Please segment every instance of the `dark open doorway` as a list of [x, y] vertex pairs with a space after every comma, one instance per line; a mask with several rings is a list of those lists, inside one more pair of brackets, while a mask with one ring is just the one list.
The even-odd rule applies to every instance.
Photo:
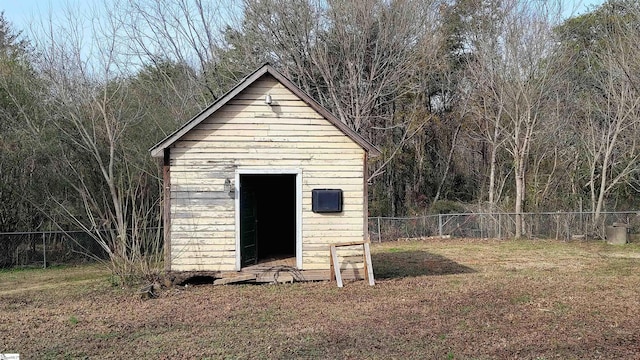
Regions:
[[262, 261], [290, 257], [295, 257], [296, 251], [296, 174], [241, 174], [240, 179], [240, 233], [241, 267], [254, 265]]

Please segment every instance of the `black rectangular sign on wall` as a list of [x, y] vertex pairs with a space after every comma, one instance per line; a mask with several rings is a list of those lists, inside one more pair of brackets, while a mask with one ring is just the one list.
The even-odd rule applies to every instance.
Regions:
[[337, 213], [342, 212], [342, 189], [312, 189], [312, 211], [316, 213]]

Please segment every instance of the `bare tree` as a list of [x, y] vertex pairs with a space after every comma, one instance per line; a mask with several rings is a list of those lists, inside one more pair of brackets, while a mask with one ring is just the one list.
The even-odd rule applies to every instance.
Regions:
[[568, 21], [557, 30], [563, 43], [564, 56], [571, 58], [573, 67], [571, 85], [565, 94], [570, 112], [566, 117], [571, 125], [571, 133], [579, 149], [576, 155], [577, 169], [586, 175], [578, 179], [587, 190], [592, 210], [595, 214], [593, 226], [599, 225], [602, 211], [607, 207], [606, 203], [617, 190], [623, 190], [624, 185], [631, 186], [638, 172], [638, 147], [637, 142], [640, 119], [639, 85], [640, 53], [637, 46], [640, 36], [638, 25], [640, 21], [640, 8], [635, 1], [613, 0], [590, 13]]
[[[294, 2], [269, 0], [245, 2], [245, 17], [238, 42], [253, 41], [284, 73], [331, 111], [343, 122], [366, 137], [378, 143], [383, 143], [384, 133], [404, 129], [402, 140], [379, 161], [369, 178], [371, 180], [380, 174], [416, 130], [416, 116], [407, 116], [405, 124], [398, 124], [399, 117], [394, 113], [398, 103], [407, 100], [407, 96], [419, 94], [425, 87], [422, 82], [424, 71], [440, 61], [436, 55], [441, 44], [438, 36], [437, 1], [412, 1], [397, 3], [373, 0], [355, 2], [347, 1], [308, 1]], [[427, 123], [428, 117], [420, 120]], [[417, 114], [422, 110], [415, 109]]]
[[503, 1], [498, 8], [500, 12], [486, 35], [479, 37], [472, 44], [476, 52], [470, 72], [471, 81], [477, 85], [473, 109], [480, 119], [479, 133], [490, 146], [489, 202], [493, 206], [495, 198], [497, 155], [501, 148], [508, 153], [512, 162], [515, 185], [514, 211], [516, 215], [515, 237], [522, 237], [522, 214], [526, 191], [527, 167], [529, 163], [532, 146], [545, 131], [548, 118], [545, 114], [544, 108], [553, 98], [552, 94], [559, 82], [563, 67], [548, 61], [553, 51], [552, 30], [558, 10], [536, 2]]
[[[44, 104], [47, 118], [58, 131], [58, 146], [63, 152], [54, 169], [77, 194], [79, 202], [69, 203], [54, 193], [50, 193], [73, 222], [93, 237], [109, 256], [112, 271], [124, 282], [135, 281], [141, 276], [152, 276], [158, 272], [161, 241], [159, 202], [159, 183], [157, 179], [157, 167], [149, 160], [146, 151], [130, 144], [151, 144], [146, 135], [157, 133], [153, 128], [141, 133], [136, 127], [145, 120], [147, 106], [132, 95], [128, 73], [131, 65], [122, 58], [115, 34], [119, 25], [107, 17], [93, 17], [89, 14], [79, 14], [69, 10], [66, 22], [59, 24], [51, 20], [35, 30], [38, 34], [34, 43], [39, 55], [36, 61], [37, 72], [48, 85], [42, 92], [32, 94]], [[87, 44], [81, 41], [88, 36], [81, 28], [91, 22], [93, 40]]]
[[630, 177], [639, 171], [640, 149], [638, 142], [640, 134], [640, 92], [633, 80], [626, 74], [632, 74], [631, 70], [634, 62], [638, 62], [637, 55], [628, 50], [634, 46], [626, 42], [630, 39], [610, 39], [613, 43], [609, 45], [600, 60], [605, 69], [596, 76], [598, 87], [604, 91], [604, 98], [593, 97], [589, 102], [587, 115], [584, 121], [584, 148], [589, 166], [589, 180], [588, 184], [590, 191], [592, 208], [595, 214], [594, 221], [598, 221], [603, 208], [606, 197], [615, 187], [628, 181]]
[[[188, 73], [192, 82], [191, 92], [182, 87], [176, 87], [172, 95], [181, 99], [183, 103], [195, 102], [201, 108], [206, 106], [214, 99], [226, 92], [229, 86], [235, 83], [250, 70], [255, 68], [251, 59], [244, 59], [250, 64], [244, 64], [239, 69], [221, 61], [226, 50], [223, 29], [241, 22], [242, 12], [239, 2], [227, 1], [179, 0], [117, 0], [114, 4], [104, 5], [108, 10], [107, 16], [118, 25], [116, 34], [122, 47], [126, 47], [128, 57], [137, 60], [138, 64], [144, 65], [153, 64], [157, 66], [167, 61], [185, 65], [195, 71]], [[166, 81], [171, 85], [171, 78], [167, 76]]]

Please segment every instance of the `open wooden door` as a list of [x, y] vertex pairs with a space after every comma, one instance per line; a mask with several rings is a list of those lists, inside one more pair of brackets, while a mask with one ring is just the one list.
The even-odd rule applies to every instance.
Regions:
[[257, 198], [255, 190], [251, 184], [244, 184], [240, 179], [240, 240], [241, 262], [241, 267], [251, 266], [256, 264], [258, 259], [257, 254]]

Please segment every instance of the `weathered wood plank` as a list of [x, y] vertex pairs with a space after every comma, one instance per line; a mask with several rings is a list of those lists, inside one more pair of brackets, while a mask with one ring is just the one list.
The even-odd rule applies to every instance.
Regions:
[[[225, 160], [227, 161], [218, 160], [207, 163], [207, 170], [211, 173], [216, 175], [215, 178], [219, 180], [222, 179], [224, 180], [224, 176], [233, 175], [237, 167], [232, 159]], [[176, 167], [178, 173], [184, 172], [187, 169], [180, 169], [180, 165], [174, 163], [175, 159], [171, 159], [171, 165], [172, 169]]]
[[[220, 147], [226, 143], [235, 142], [237, 147], [246, 147], [246, 142], [251, 142], [253, 135], [249, 134], [240, 134], [236, 137], [231, 138], [230, 136], [218, 134], [217, 137], [212, 132], [221, 130], [210, 130], [212, 134], [206, 134], [203, 132], [207, 130], [200, 130], [199, 139], [189, 139], [185, 138], [184, 140], [177, 143], [171, 148], [178, 148], [198, 146], [201, 147]], [[273, 147], [290, 148], [294, 146], [295, 142], [291, 141], [283, 141], [281, 144], [277, 143], [270, 144], [269, 146]], [[345, 141], [338, 142], [327, 142], [326, 148], [329, 148], [339, 146], [344, 147], [351, 144]], [[306, 148], [313, 149], [313, 147], [305, 146], [305, 144], [298, 144], [298, 148]], [[350, 149], [357, 150], [361, 153], [363, 150], [353, 146], [349, 146]], [[310, 132], [307, 136], [317, 134], [313, 132]], [[260, 130], [263, 131], [270, 131], [268, 130]], [[207, 138], [207, 135], [211, 136]]]
[[[349, 257], [344, 257], [339, 255], [339, 252], [337, 255], [341, 270], [354, 269], [364, 269], [364, 266], [362, 253]], [[326, 252], [323, 257], [311, 257], [307, 259], [303, 259], [303, 269], [328, 269], [330, 266], [330, 258]]]
[[187, 205], [178, 205], [172, 206], [172, 214], [177, 213], [184, 212], [188, 212], [190, 213], [192, 212], [205, 211], [203, 212], [212, 211], [218, 212], [223, 211], [234, 211], [234, 207], [228, 207], [226, 203], [225, 206], [198, 205], [189, 204]]
[[278, 101], [280, 95], [289, 95], [294, 94], [285, 88], [276, 88], [267, 86], [263, 87], [255, 86], [251, 86], [242, 91], [242, 93], [247, 94], [255, 94], [262, 95], [271, 94], [274, 101]]
[[214, 179], [214, 181], [211, 181], [207, 184], [174, 184], [170, 187], [172, 191], [188, 192], [199, 191], [224, 191], [224, 179]]
[[171, 264], [172, 271], [233, 271], [235, 267], [235, 264], [231, 264], [215, 265], [209, 264], [191, 263], [187, 262], [181, 263], [175, 262]]
[[[349, 204], [347, 204], [343, 203], [343, 209], [342, 213], [349, 213], [347, 214], [357, 213], [359, 208], [360, 210], [364, 202], [360, 200], [359, 203]], [[303, 199], [303, 205], [302, 203], [303, 212], [312, 212], [312, 209], [311, 200], [307, 200]], [[358, 202], [358, 199], [354, 199], [355, 202]]]
[[[303, 212], [303, 218], [305, 223], [314, 224], [341, 223], [342, 221], [353, 224], [357, 222], [361, 222], [364, 220], [362, 218], [358, 218], [357, 214], [352, 213], [344, 211], [340, 213], [325, 213]], [[311, 192], [303, 191], [303, 203], [305, 196], [311, 196]]]
[[331, 133], [323, 134], [319, 132], [305, 134], [300, 132], [296, 134], [290, 133], [277, 132], [269, 130], [261, 130], [244, 133], [234, 136], [225, 129], [222, 135], [223, 130], [218, 130], [214, 132], [206, 132], [203, 130], [196, 130], [196, 131], [185, 135], [183, 139], [201, 142], [224, 142], [228, 143], [237, 142], [246, 142], [257, 143], [258, 147], [262, 143], [283, 143], [287, 142], [301, 144], [300, 148], [309, 147], [310, 145], [304, 145], [305, 143], [309, 144], [322, 143], [333, 143], [342, 144], [344, 148], [357, 149], [357, 144], [346, 142], [343, 136], [337, 135]]
[[257, 123], [254, 121], [247, 121], [250, 119], [247, 119], [246, 123], [242, 123], [232, 122], [227, 121], [205, 122], [201, 123], [192, 130], [197, 130], [201, 132], [209, 132], [225, 130], [232, 130], [245, 132], [246, 131], [269, 130], [271, 126], [268, 122], [264, 122], [264, 121]]
[[[330, 131], [305, 132], [301, 131], [287, 131], [261, 130], [236, 132], [235, 135], [229, 130], [197, 130], [184, 136], [184, 140], [192, 147], [220, 147], [221, 143], [227, 143], [228, 148], [241, 147], [247, 147], [248, 143], [255, 143], [256, 146], [262, 147], [304, 148], [308, 149], [320, 147], [331, 148], [342, 148], [357, 151], [358, 147], [353, 143], [345, 140], [343, 136], [334, 133]], [[178, 147], [186, 147], [188, 144], [184, 144]]]
[[171, 209], [171, 200], [170, 196], [172, 184], [171, 183], [170, 160], [169, 150], [165, 150], [163, 157], [163, 188], [162, 192], [163, 198], [162, 208], [163, 214], [163, 235], [164, 255], [163, 253], [164, 267], [165, 271], [171, 271], [171, 218], [172, 214]]
[[196, 221], [200, 219], [208, 219], [210, 218], [215, 219], [234, 218], [234, 211], [225, 208], [218, 210], [204, 210], [196, 211], [192, 210], [180, 211], [176, 211], [172, 213], [172, 219], [176, 220], [176, 219]]
[[[219, 186], [219, 179], [212, 177], [208, 177], [197, 175], [193, 175], [193, 176], [186, 172], [182, 173], [182, 174], [174, 176], [172, 179], [175, 185], [185, 185], [192, 186], [196, 185], [201, 184], [205, 186]], [[226, 178], [231, 178], [234, 176], [230, 176]]]
[[[172, 166], [172, 172], [171, 179], [178, 181], [187, 178], [187, 175], [189, 178], [210, 179], [212, 180], [206, 184], [211, 185], [220, 184], [222, 179], [223, 185], [225, 179], [235, 175], [233, 172], [222, 172], [214, 170], [208, 170], [204, 169], [198, 170], [193, 170], [189, 171], [188, 166]], [[182, 183], [176, 183], [180, 185]]]
[[[188, 246], [184, 246], [172, 247], [172, 251], [176, 252], [175, 258], [188, 258], [211, 259], [232, 258], [228, 254], [233, 252], [233, 250], [225, 250], [227, 245], [216, 248], [210, 246], [200, 245], [197, 246], [193, 245]], [[213, 263], [219, 263], [216, 259]]]
[[[328, 245], [335, 245], [337, 249], [339, 256], [343, 257], [362, 256], [363, 254], [363, 245], [356, 246], [352, 245], [346, 246], [340, 246], [340, 243], [332, 243]], [[322, 258], [326, 256], [326, 253], [320, 252], [317, 250], [310, 250], [306, 249], [303, 251], [309, 251], [309, 256], [314, 257], [320, 257]], [[365, 241], [360, 241], [361, 244]], [[359, 260], [362, 261], [362, 259]]]
[[[288, 156], [292, 158], [305, 158], [323, 156], [331, 156], [335, 159], [342, 159], [342, 155], [345, 155], [345, 159], [357, 159], [361, 162], [364, 155], [356, 149], [345, 147], [338, 147], [330, 149], [323, 149], [310, 145], [305, 148], [298, 144], [294, 146], [285, 147], [281, 146], [274, 147], [269, 143], [263, 145], [257, 144], [252, 147], [244, 143], [227, 143], [227, 146], [221, 147], [209, 147], [210, 142], [203, 141], [199, 146], [174, 148], [172, 159], [176, 159], [179, 155], [199, 153], [226, 158], [231, 168], [236, 155], [240, 156], [249, 157], [265, 154]], [[221, 171], [218, 169], [212, 168], [212, 170]], [[362, 162], [357, 166], [362, 167]], [[236, 147], [235, 145], [241, 145]]]
[[188, 232], [186, 233], [195, 232], [217, 232], [234, 231], [236, 226], [232, 223], [233, 224], [215, 225], [196, 225], [188, 224], [190, 225], [182, 224], [176, 224], [171, 228], [176, 232]]
[[358, 247], [364, 244], [364, 241], [352, 241], [350, 242], [339, 242], [334, 244], [334, 246], [342, 248], [343, 247], [353, 247], [358, 246]]
[[316, 178], [327, 178], [331, 179], [340, 178], [357, 178], [361, 180], [362, 176], [362, 172], [355, 169], [351, 171], [329, 172], [331, 171], [317, 171], [311, 166], [305, 173], [311, 178], [315, 177]]
[[[236, 154], [248, 154], [246, 156], [260, 154], [275, 154], [293, 156], [292, 153], [300, 157], [299, 153], [303, 153], [305, 158], [312, 158], [318, 156], [333, 156], [334, 159], [339, 158], [343, 155], [358, 157], [361, 162], [363, 154], [355, 149], [350, 149], [342, 147], [330, 148], [322, 148], [311, 146], [304, 148], [297, 146], [284, 147], [280, 146], [273, 147], [267, 144], [269, 146], [258, 146], [258, 144], [252, 147], [248, 144], [242, 143], [228, 143], [227, 146], [214, 147], [202, 146], [196, 146], [188, 148], [184, 147], [174, 149], [175, 154], [194, 153], [219, 154], [229, 159], [228, 163], [231, 168], [233, 163], [230, 159]], [[208, 142], [202, 144], [205, 145], [211, 144]], [[242, 146], [233, 147], [238, 144]]]
[[[176, 179], [201, 178], [201, 179], [210, 180], [204, 185], [208, 186], [217, 185], [217, 186], [224, 185], [226, 180], [227, 179], [234, 176], [234, 172], [221, 172], [213, 170], [212, 167], [216, 166], [215, 161], [210, 160], [199, 164], [199, 161], [185, 159], [182, 164], [175, 164], [171, 167], [176, 169], [173, 176]], [[195, 185], [193, 184], [177, 184], [180, 185]]]
[[263, 102], [262, 104], [250, 105], [238, 105], [226, 104], [210, 117], [215, 120], [217, 114], [221, 113], [222, 115], [226, 112], [238, 112], [245, 113], [258, 112], [275, 113], [279, 115], [284, 114], [302, 113], [317, 114], [317, 112], [308, 106], [284, 106], [273, 104], [270, 106]]
[[[363, 251], [362, 244], [358, 247], [353, 249], [349, 248], [342, 248], [336, 247], [338, 256], [342, 258], [357, 258], [359, 262], [362, 262]], [[321, 261], [325, 261], [327, 256], [327, 249], [332, 245], [327, 245], [326, 248], [317, 250], [309, 250], [305, 249], [303, 252], [303, 258], [309, 258], [308, 261], [312, 262], [313, 258], [317, 258]]]
[[[258, 98], [246, 99], [240, 99], [236, 98], [231, 100], [226, 103], [229, 105], [251, 105], [256, 106], [261, 105], [265, 105], [264, 97], [256, 97]], [[272, 105], [279, 106], [284, 106], [288, 107], [293, 106], [298, 107], [305, 106], [309, 106], [303, 101], [281, 97], [277, 100], [273, 100]]]
[[[292, 165], [303, 166], [311, 171], [313, 166], [330, 166], [332, 162], [336, 163], [335, 159], [344, 155], [345, 159], [341, 161], [341, 166], [350, 167], [361, 172], [358, 164], [361, 160], [357, 159], [358, 153], [351, 153], [347, 148], [343, 153], [329, 152], [308, 152], [298, 149], [291, 149], [290, 153], [297, 153], [298, 158], [280, 159], [276, 158], [278, 151], [259, 151], [266, 148], [255, 147], [255, 150], [230, 152], [231, 149], [220, 152], [210, 152], [214, 154], [217, 153], [220, 155], [211, 156], [205, 155], [175, 158], [170, 161], [172, 165], [184, 167], [193, 166], [215, 166], [219, 164], [230, 164], [236, 168], [240, 166], [264, 166], [270, 163], [278, 164], [280, 161], [283, 165]], [[232, 158], [237, 153], [241, 153], [246, 154], [243, 159]], [[272, 154], [270, 159], [257, 154]], [[179, 174], [190, 172], [181, 170]]]
[[316, 224], [312, 223], [308, 220], [303, 220], [303, 228], [305, 232], [308, 231], [310, 232], [305, 235], [309, 235], [313, 234], [313, 231], [319, 232], [330, 231], [334, 231], [340, 233], [344, 235], [343, 231], [355, 231], [364, 234], [364, 232], [362, 229], [362, 219], [359, 223], [355, 221], [342, 224], [337, 222], [327, 222]]
[[[328, 165], [336, 161], [331, 159], [323, 160], [313, 159], [315, 155], [310, 155], [308, 159], [302, 160], [298, 159], [290, 160], [276, 160], [254, 159], [232, 160], [235, 167], [243, 166], [248, 167], [265, 167], [270, 166], [275, 169], [278, 167], [284, 168], [299, 167], [304, 168], [310, 165], [316, 164], [319, 165]], [[225, 164], [230, 162], [226, 159], [171, 159], [171, 165], [182, 166], [214, 166], [218, 164]], [[351, 160], [345, 160], [343, 163], [347, 165], [355, 164], [360, 160], [355, 159]]]
[[[328, 188], [335, 189], [342, 189], [344, 194], [349, 193], [356, 193], [361, 195], [362, 193], [362, 185], [356, 184], [340, 184], [340, 185], [329, 187]], [[315, 189], [319, 187], [315, 186], [307, 186], [303, 185], [303, 191], [305, 192], [309, 192]], [[325, 183], [325, 188], [327, 188], [327, 187]]]
[[230, 197], [229, 193], [224, 191], [204, 191], [200, 192], [194, 191], [172, 191], [171, 195], [171, 199], [182, 199], [180, 198], [189, 199], [231, 199], [234, 197]]
[[[298, 276], [297, 281], [313, 281], [330, 280], [330, 271], [326, 268], [322, 269], [308, 269], [302, 270], [297, 273]], [[343, 280], [360, 280], [364, 278], [363, 271], [358, 269], [347, 269], [341, 272]]]
[[240, 113], [234, 116], [224, 116], [218, 112], [214, 117], [210, 117], [197, 125], [205, 129], [211, 126], [224, 125], [232, 128], [236, 125], [245, 125], [262, 124], [280, 126], [289, 126], [293, 125], [298, 126], [310, 125], [319, 126], [328, 126], [335, 127], [328, 120], [319, 115], [305, 114], [304, 116], [278, 117], [266, 117], [244, 116]]
[[[316, 159], [314, 155], [310, 155], [308, 159], [275, 159], [271, 160], [267, 159], [246, 159], [236, 160], [236, 164], [239, 168], [240, 166], [256, 168], [263, 167], [268, 167], [276, 171], [278, 168], [289, 169], [293, 167], [305, 169], [314, 164], [321, 164], [319, 163], [329, 164], [336, 161], [335, 160], [327, 159]], [[191, 162], [206, 161], [210, 162], [213, 160], [192, 159]], [[348, 160], [344, 160], [345, 164]]]
[[256, 280], [256, 275], [254, 274], [241, 274], [236, 276], [232, 277], [218, 279], [214, 280], [213, 286], [214, 285], [222, 285], [236, 283], [245, 282], [253, 280]]
[[334, 276], [336, 280], [338, 288], [339, 287], [343, 287], [342, 279], [340, 271], [340, 267], [335, 246], [331, 246], [330, 249], [331, 259], [331, 263], [330, 267], [334, 270]]
[[251, 87], [265, 88], [274, 89], [279, 89], [288, 90], [287, 88], [274, 78], [271, 76], [266, 76], [256, 80], [253, 84], [252, 82]]
[[205, 236], [190, 236], [191, 233], [183, 233], [174, 233], [181, 236], [176, 236], [176, 244], [185, 245], [205, 245], [209, 244], [220, 245], [235, 245], [235, 237], [233, 233], [225, 232], [226, 236], [224, 236], [219, 232], [209, 234], [221, 234], [217, 236], [206, 236], [207, 234], [205, 233], [196, 233], [199, 234], [204, 234]]
[[340, 224], [333, 223], [323, 224], [310, 224], [304, 223], [304, 232], [308, 231], [312, 234], [314, 232], [337, 231], [337, 232], [353, 230], [357, 226], [362, 224], [353, 223], [349, 224], [350, 223]]
[[364, 240], [363, 237], [353, 236], [336, 238], [322, 237], [313, 237], [305, 235], [302, 236], [304, 236], [303, 243], [304, 245], [309, 244], [317, 245], [322, 244], [329, 244], [334, 243], [338, 240], [351, 241], [355, 241]]
[[[294, 275], [288, 272], [264, 272], [262, 273], [256, 274], [256, 282], [269, 283], [294, 283]], [[296, 274], [297, 276], [297, 271]]]
[[[351, 206], [359, 206], [363, 204], [363, 199], [359, 198], [343, 197], [343, 212], [348, 212], [353, 211], [353, 207]], [[310, 212], [311, 210], [312, 200], [311, 198], [303, 197], [302, 205], [308, 209]]]
[[[328, 244], [304, 244], [304, 251], [309, 251], [320, 252], [326, 254], [329, 249], [330, 245]], [[304, 258], [304, 253], [303, 256]]]
[[173, 225], [188, 226], [192, 226], [196, 225], [198, 226], [221, 225], [234, 225], [234, 216], [228, 216], [226, 217], [204, 217], [182, 218], [174, 218], [172, 222]]
[[180, 232], [174, 231], [171, 236], [179, 240], [180, 239], [194, 239], [198, 238], [207, 239], [215, 239], [215, 241], [219, 241], [216, 239], [234, 239], [233, 241], [235, 242], [235, 231], [219, 231], [213, 232], [209, 231], [205, 232], [206, 231], [196, 232]]
[[[190, 175], [197, 173], [205, 172], [209, 171], [209, 166], [205, 165], [189, 165], [191, 166], [179, 165], [179, 170], [174, 173], [174, 178], [184, 178], [191, 179], [197, 177], [202, 178], [200, 175]], [[224, 190], [225, 179], [232, 178], [234, 175], [232, 171], [229, 175], [218, 178], [211, 178], [203, 177], [208, 181], [202, 185], [207, 187], [205, 191], [220, 191]], [[331, 165], [304, 165], [305, 177], [317, 177], [327, 173], [331, 173]], [[347, 165], [336, 165], [333, 170], [336, 172], [357, 172], [362, 175], [362, 171], [355, 166], [346, 164]], [[204, 191], [187, 184], [177, 184], [180, 186], [173, 186], [172, 189], [179, 191]], [[330, 164], [330, 160], [321, 161], [325, 164]], [[359, 189], [363, 188], [362, 184], [358, 185]]]
[[375, 285], [375, 281], [372, 263], [370, 249], [370, 245], [367, 241], [364, 245], [365, 263], [365, 269], [367, 276], [368, 281], [370, 286], [374, 286]]
[[[294, 160], [290, 161], [281, 161], [281, 165], [269, 167], [266, 165], [255, 165], [274, 162], [275, 161], [263, 161], [263, 162], [251, 160], [246, 162], [254, 165], [245, 164], [238, 167], [247, 167], [268, 169], [276, 171], [280, 168], [285, 169], [298, 168], [302, 168], [303, 172], [303, 185], [307, 179], [307, 183], [317, 183], [312, 186], [307, 184], [303, 190], [308, 189], [327, 188], [327, 186], [321, 187], [318, 185], [331, 185], [323, 182], [324, 179], [330, 180], [338, 178], [343, 179], [356, 178], [362, 173], [350, 167], [343, 168], [337, 167], [338, 171], [324, 171], [318, 170], [314, 167], [306, 167], [300, 162]], [[202, 182], [205, 186], [216, 189], [220, 189], [220, 179], [213, 178], [206, 170], [200, 171], [196, 170], [192, 172], [185, 171], [176, 173], [172, 180], [176, 180], [176, 185], [184, 185], [192, 187]], [[339, 181], [335, 186], [328, 188], [334, 188], [343, 189], [345, 193], [349, 191], [339, 186], [342, 185]], [[346, 185], [352, 185], [362, 187], [355, 182], [343, 184]], [[223, 183], [222, 190], [213, 191], [220, 193], [225, 193]], [[233, 179], [233, 176], [229, 176], [224, 179]], [[322, 179], [314, 181], [313, 178]], [[318, 162], [324, 162], [324, 160], [318, 160]], [[190, 191], [180, 191], [184, 193]], [[204, 191], [194, 191], [198, 193]]]
[[176, 242], [172, 245], [176, 248], [182, 250], [187, 250], [187, 247], [209, 252], [214, 251], [235, 251], [235, 241], [223, 243], [217, 242], [213, 243], [212, 239], [198, 239], [196, 240], [192, 239], [186, 240], [178, 239], [181, 240]]
[[[314, 259], [309, 259], [309, 261], [303, 261], [303, 269], [308, 270], [317, 270], [322, 269], [326, 270], [330, 268], [331, 264], [331, 258], [327, 252], [325, 256], [321, 260], [320, 258]], [[338, 254], [338, 262], [340, 265], [340, 270], [343, 271], [352, 270], [356, 269], [361, 271], [365, 269], [362, 262], [362, 254], [358, 255], [360, 256], [355, 256], [351, 259], [342, 259]]]
[[285, 113], [281, 112], [277, 113], [270, 109], [264, 109], [264, 111], [256, 112], [241, 111], [237, 110], [234, 111], [226, 110], [224, 108], [211, 117], [211, 122], [215, 121], [216, 117], [225, 118], [233, 118], [237, 117], [248, 118], [261, 118], [268, 119], [266, 118], [281, 119], [325, 119], [322, 115], [314, 112], [300, 113]]
[[236, 265], [229, 263], [211, 263], [199, 261], [198, 259], [175, 259], [172, 263], [172, 268], [174, 264], [179, 271], [232, 271]]
[[188, 205], [201, 205], [222, 206], [226, 206], [230, 209], [234, 207], [234, 203], [233, 198], [229, 199], [194, 199], [176, 198], [172, 200], [172, 206], [174, 202], [177, 206]]
[[328, 178], [324, 176], [319, 176], [325, 173], [317, 174], [304, 174], [307, 176], [303, 176], [303, 185], [305, 189], [319, 188], [323, 186], [326, 188], [339, 188], [340, 185], [356, 185], [361, 186], [362, 179], [360, 177], [346, 178]]
[[[301, 161], [320, 160], [328, 160], [333, 161], [333, 165], [338, 167], [349, 166], [356, 169], [361, 169], [362, 154], [353, 153], [340, 154], [336, 153], [317, 153], [313, 154], [301, 153], [292, 153], [291, 151], [273, 152], [244, 151], [240, 152], [226, 152], [210, 151], [206, 148], [193, 148], [188, 150], [175, 151], [174, 159], [179, 160], [191, 159], [216, 160], [224, 160], [233, 159], [233, 164], [239, 164], [243, 159], [254, 160], [297, 160]], [[328, 163], [325, 163], [325, 168], [320, 170], [331, 170]], [[181, 168], [174, 171], [184, 171]]]
[[[344, 230], [308, 230], [304, 227], [304, 235], [311, 237], [327, 237], [332, 238], [344, 236], [345, 237], [356, 237], [363, 238], [364, 234], [361, 228], [350, 231]], [[360, 241], [359, 239], [355, 241]]]
[[175, 264], [176, 261], [185, 263], [189, 259], [194, 261], [196, 260], [200, 261], [197, 263], [204, 263], [217, 265], [222, 264], [235, 263], [235, 253], [232, 251], [214, 251], [210, 252], [202, 251], [191, 250], [187, 251], [183, 250], [172, 255], [172, 260]]
[[[258, 101], [264, 103], [266, 93], [262, 92], [241, 92], [233, 99], [248, 99]], [[292, 93], [280, 93], [277, 97], [278, 101], [283, 101], [288, 100], [286, 101], [294, 100], [296, 101], [300, 99], [298, 96]]]
[[263, 130], [261, 134], [242, 134], [237, 136], [216, 134], [199, 130], [202, 132], [185, 134], [182, 139], [189, 141], [202, 141], [237, 142], [266, 142], [283, 143], [287, 142], [302, 143], [336, 143], [356, 149], [358, 145], [347, 139], [343, 136], [334, 135], [322, 136], [317, 136], [311, 133], [307, 136], [296, 136], [295, 138], [284, 136], [275, 136], [267, 134], [267, 131]]

